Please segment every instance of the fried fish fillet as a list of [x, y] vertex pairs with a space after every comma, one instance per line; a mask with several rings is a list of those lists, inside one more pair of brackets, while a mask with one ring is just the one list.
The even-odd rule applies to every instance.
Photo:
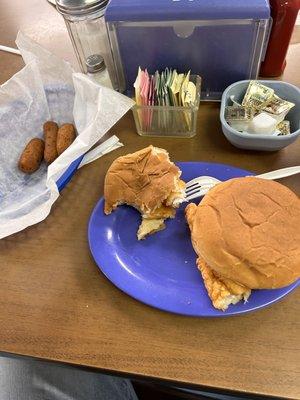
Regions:
[[137, 234], [138, 240], [142, 240], [143, 239], [149, 234], [151, 234], [159, 231], [164, 229], [165, 228], [164, 219], [145, 219], [143, 218], [138, 230]]
[[170, 206], [161, 205], [161, 206], [150, 213], [144, 214], [141, 216], [145, 219], [161, 219], [174, 218], [177, 210]]
[[249, 297], [251, 293], [250, 289], [231, 280], [230, 279], [218, 277], [206, 263], [203, 259], [199, 258], [197, 260], [197, 266], [202, 275], [206, 289], [214, 307], [221, 310], [225, 311], [230, 304], [235, 304], [242, 300], [246, 302]]
[[160, 207], [150, 213], [142, 215], [142, 221], [139, 227], [137, 234], [138, 240], [142, 240], [148, 235], [159, 231], [164, 229], [165, 225], [164, 220], [170, 218], [174, 218], [176, 211], [174, 208], [168, 206], [162, 205]]

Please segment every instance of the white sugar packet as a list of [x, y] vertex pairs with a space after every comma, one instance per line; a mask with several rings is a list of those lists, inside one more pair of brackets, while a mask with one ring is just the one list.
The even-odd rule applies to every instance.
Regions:
[[[63, 174], [71, 163], [90, 150], [134, 104], [132, 100], [110, 89], [98, 85], [82, 74], [74, 72], [68, 63], [58, 58], [19, 32], [16, 43], [20, 50], [26, 66], [0, 87], [0, 238], [10, 235], [45, 219], [50, 212], [52, 205], [58, 197], [59, 193], [56, 182]], [[43, 163], [38, 171], [30, 175], [25, 174], [18, 170], [17, 164], [21, 153], [27, 142], [34, 137], [43, 137], [42, 126], [46, 120], [53, 120], [60, 124], [68, 122], [75, 123], [78, 135], [74, 143], [48, 167]], [[121, 144], [113, 143], [110, 148], [117, 148]]]

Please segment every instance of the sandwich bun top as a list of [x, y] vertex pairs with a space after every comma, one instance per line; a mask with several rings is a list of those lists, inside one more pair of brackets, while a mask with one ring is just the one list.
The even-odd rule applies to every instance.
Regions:
[[105, 178], [104, 191], [105, 205], [104, 210], [107, 215], [120, 204], [127, 204], [133, 206], [143, 213], [151, 213], [160, 206], [177, 187], [178, 182], [181, 172], [177, 166], [170, 161], [167, 151], [153, 146], [150, 146], [134, 153], [119, 157], [113, 162], [108, 171]]
[[275, 288], [283, 287], [292, 283], [300, 277], [300, 201], [297, 195], [286, 187], [274, 181], [267, 180], [254, 177], [232, 179], [218, 184], [207, 193], [199, 205], [189, 204], [186, 209], [186, 217], [190, 227], [193, 246], [196, 252], [212, 269], [218, 276], [230, 279], [252, 289]]

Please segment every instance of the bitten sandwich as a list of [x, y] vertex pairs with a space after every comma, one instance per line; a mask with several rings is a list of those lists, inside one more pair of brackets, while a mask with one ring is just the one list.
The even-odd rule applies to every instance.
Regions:
[[151, 146], [131, 154], [119, 157], [111, 165], [106, 175], [104, 189], [105, 204], [104, 211], [108, 215], [120, 205], [125, 204], [129, 205], [137, 209], [141, 213], [142, 219], [137, 235], [139, 240], [144, 239], [146, 235], [156, 232], [165, 228], [164, 221], [169, 218], [174, 218], [176, 210], [185, 198], [185, 183], [180, 179], [181, 171], [174, 163], [170, 161], [169, 156], [166, 150]]
[[186, 218], [190, 228], [193, 247], [198, 256], [197, 265], [201, 273], [209, 296], [215, 308], [226, 310], [230, 304], [235, 304], [241, 300], [246, 301], [249, 297], [252, 289], [273, 289], [286, 286], [297, 280], [300, 276], [300, 201], [297, 195], [286, 187], [276, 182], [254, 177], [232, 179], [217, 185], [208, 192], [198, 206], [192, 203], [186, 207]]

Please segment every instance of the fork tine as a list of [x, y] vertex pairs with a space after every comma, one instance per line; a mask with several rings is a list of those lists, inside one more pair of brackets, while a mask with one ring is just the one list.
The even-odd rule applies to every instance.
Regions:
[[187, 186], [186, 187], [186, 192], [191, 190], [195, 188], [200, 188], [202, 185], [196, 182], [194, 184]]
[[188, 196], [193, 194], [194, 193], [198, 191], [201, 191], [203, 189], [209, 189], [215, 185], [211, 184], [203, 185], [198, 184], [196, 185], [195, 183], [195, 185], [186, 189], [186, 193]]
[[194, 185], [195, 184], [205, 185], [210, 184], [214, 184], [219, 182], [219, 180], [213, 177], [207, 176], [202, 176], [195, 178], [186, 183], [186, 187], [188, 188]]
[[199, 182], [199, 178], [195, 178], [186, 183], [186, 188], [187, 188], [194, 185], [194, 184], [198, 184]]
[[204, 196], [209, 190], [209, 188], [203, 188], [203, 189], [198, 191], [195, 193], [191, 195], [187, 196], [185, 200], [188, 202], [196, 198], [198, 198]]
[[201, 176], [196, 178], [195, 178], [190, 181], [186, 183], [186, 188], [185, 192], [186, 196], [186, 201], [190, 201], [190, 200], [204, 196], [208, 191], [211, 188], [221, 181], [216, 178], [208, 176]]
[[195, 193], [197, 193], [201, 190], [200, 187], [196, 187], [198, 188], [194, 188], [193, 190], [189, 190], [188, 193], [186, 190], [186, 196], [188, 197], [194, 194]]

